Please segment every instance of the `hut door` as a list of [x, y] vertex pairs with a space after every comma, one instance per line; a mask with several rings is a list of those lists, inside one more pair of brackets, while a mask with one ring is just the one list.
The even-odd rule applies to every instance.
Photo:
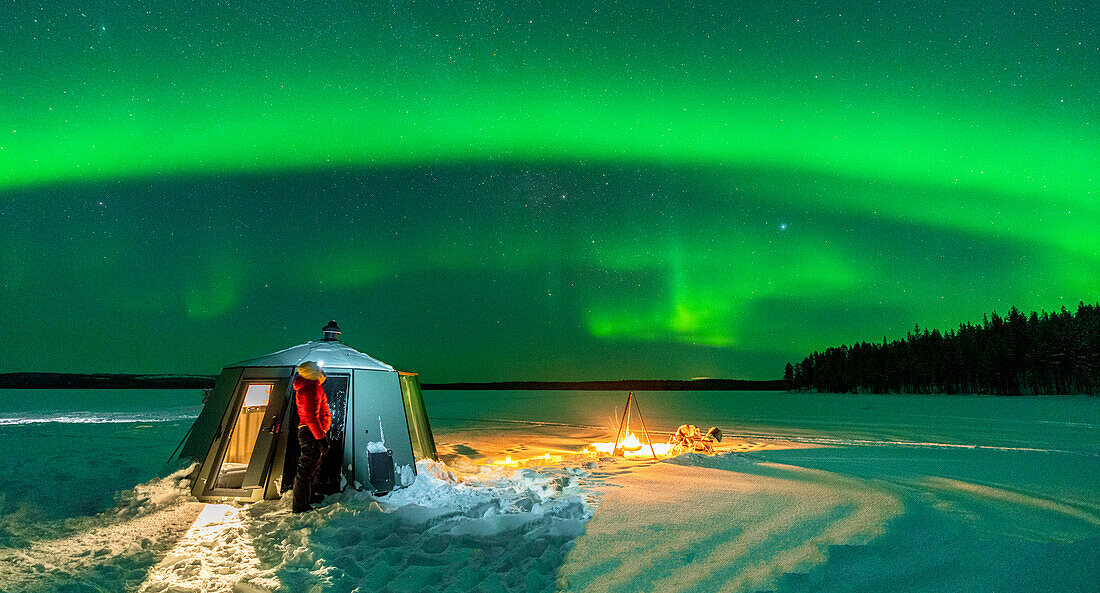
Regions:
[[289, 388], [289, 381], [284, 379], [274, 381], [274, 385], [270, 392], [270, 397], [265, 410], [242, 483], [242, 488], [256, 488], [261, 486], [266, 478], [270, 467], [277, 439], [277, 432], [287, 428], [279, 426], [285, 410]]
[[352, 436], [353, 480], [366, 487], [370, 487], [369, 451], [373, 448], [370, 443], [380, 442], [386, 448], [393, 451], [393, 461], [398, 468], [403, 465], [414, 466], [415, 462], [410, 441], [408, 424], [406, 419], [398, 373], [369, 370], [355, 370], [351, 409], [352, 417], [347, 433]]

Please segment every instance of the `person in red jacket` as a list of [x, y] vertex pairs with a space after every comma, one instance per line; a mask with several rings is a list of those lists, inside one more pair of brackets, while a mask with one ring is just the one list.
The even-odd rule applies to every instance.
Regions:
[[297, 368], [297, 376], [294, 381], [295, 403], [299, 418], [298, 437], [300, 452], [293, 488], [292, 512], [297, 513], [311, 510], [312, 494], [321, 466], [322, 457], [329, 448], [329, 443], [327, 435], [332, 423], [330, 407], [322, 385], [327, 377], [317, 363], [311, 361], [302, 363]]

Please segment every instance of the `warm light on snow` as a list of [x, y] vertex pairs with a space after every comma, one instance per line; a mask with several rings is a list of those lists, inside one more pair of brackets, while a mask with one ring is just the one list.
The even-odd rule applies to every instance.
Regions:
[[227, 527], [235, 523], [240, 523], [238, 515], [240, 510], [229, 504], [216, 504], [212, 503], [206, 505], [186, 535], [185, 540], [189, 535], [204, 541], [212, 541], [213, 536], [225, 531]]
[[503, 459], [499, 459], [492, 461], [492, 465], [499, 466], [539, 466], [561, 462], [563, 458], [561, 455], [552, 455], [549, 451], [544, 453], [521, 459], [514, 459], [509, 455]]
[[232, 505], [208, 503], [179, 542], [151, 572], [139, 591], [145, 593], [168, 591], [231, 591], [247, 575], [254, 584], [268, 585], [272, 590], [278, 586], [277, 582], [265, 583], [263, 578], [257, 575], [259, 563], [243, 517], [243, 508]]

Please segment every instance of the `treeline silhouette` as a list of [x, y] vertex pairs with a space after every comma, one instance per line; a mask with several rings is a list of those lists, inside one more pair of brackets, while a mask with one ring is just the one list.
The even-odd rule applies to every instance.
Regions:
[[961, 324], [957, 331], [922, 330], [917, 326], [902, 339], [879, 344], [862, 342], [814, 352], [797, 365], [787, 364], [784, 377], [791, 389], [830, 392], [986, 394], [1001, 395], [1066, 394], [1098, 394], [1100, 390], [1100, 304], [1085, 305], [1082, 301], [1074, 313], [1062, 306], [1061, 311], [1023, 314], [1013, 307], [1004, 318], [994, 312], [979, 325]]

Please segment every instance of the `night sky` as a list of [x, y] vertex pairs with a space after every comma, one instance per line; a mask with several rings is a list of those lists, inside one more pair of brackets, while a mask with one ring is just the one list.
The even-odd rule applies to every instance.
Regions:
[[462, 380], [736, 377], [775, 378], [814, 348], [903, 336], [912, 326], [950, 328], [994, 310], [1071, 308], [1100, 294], [1100, 12], [1094, 2], [642, 2], [107, 2], [6, 2], [0, 50], [0, 371], [215, 373], [226, 364], [317, 338], [328, 319], [340, 321], [346, 343], [432, 382]]

